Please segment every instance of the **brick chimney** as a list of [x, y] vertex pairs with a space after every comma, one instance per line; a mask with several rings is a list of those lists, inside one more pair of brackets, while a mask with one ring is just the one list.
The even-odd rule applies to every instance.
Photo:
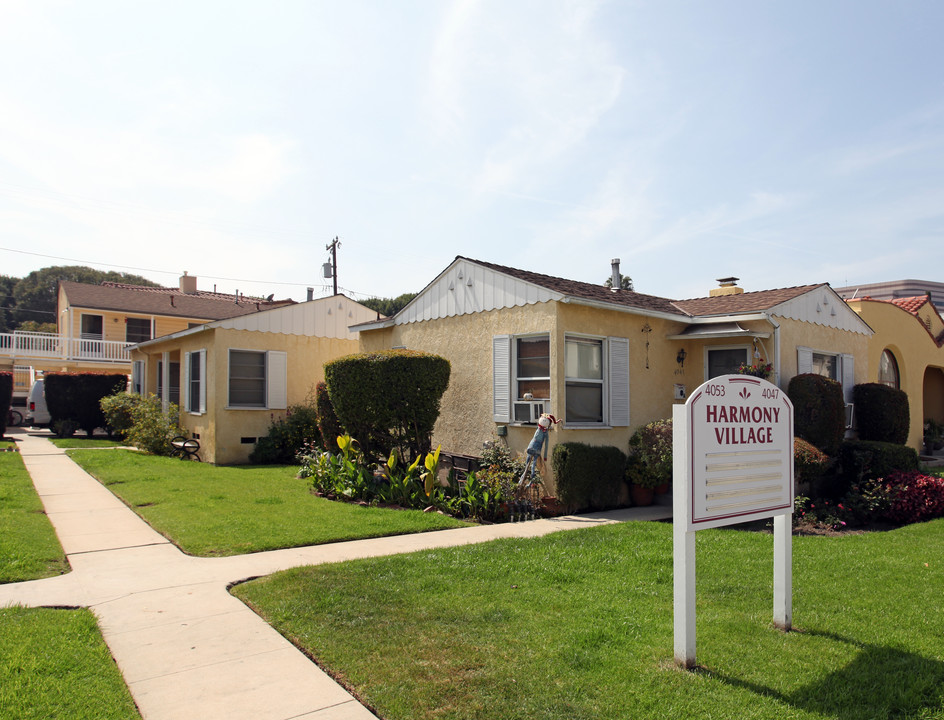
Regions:
[[714, 288], [709, 291], [709, 297], [713, 297], [740, 294], [744, 293], [743, 288], [737, 286], [736, 284], [739, 278], [735, 277], [718, 278], [717, 281], [721, 285], [717, 288]]
[[184, 294], [195, 294], [197, 291], [197, 278], [194, 276], [189, 276], [186, 270], [181, 278], [180, 276], [179, 285], [180, 292]]

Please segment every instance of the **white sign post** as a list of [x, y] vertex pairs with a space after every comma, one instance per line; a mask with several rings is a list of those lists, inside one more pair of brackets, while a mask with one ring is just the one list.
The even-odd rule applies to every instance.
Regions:
[[725, 375], [708, 381], [692, 393], [685, 405], [674, 405], [673, 426], [673, 479], [674, 651], [676, 663], [690, 669], [696, 665], [695, 616], [695, 531], [767, 518], [774, 518], [773, 618], [775, 626], [788, 631], [792, 624], [792, 519], [794, 495], [793, 455], [793, 406], [786, 393], [765, 380], [745, 375]]

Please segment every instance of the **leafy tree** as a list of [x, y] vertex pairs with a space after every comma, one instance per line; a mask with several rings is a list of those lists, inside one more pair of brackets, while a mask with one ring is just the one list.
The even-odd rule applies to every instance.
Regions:
[[15, 305], [13, 290], [19, 279], [11, 276], [4, 275], [0, 275], [0, 332], [9, 332], [13, 330], [15, 326], [13, 316], [13, 309]]
[[394, 315], [409, 303], [412, 299], [416, 297], [417, 293], [405, 293], [395, 298], [371, 298], [361, 301], [361, 304], [374, 310], [382, 315], [389, 317]]
[[[634, 287], [632, 279], [628, 276], [620, 274], [620, 289], [631, 291], [634, 291]], [[603, 285], [608, 288], [612, 288], [612, 278], [608, 277]]]
[[55, 322], [57, 302], [57, 289], [59, 281], [71, 281], [92, 284], [99, 284], [104, 281], [110, 281], [137, 285], [158, 286], [142, 276], [112, 271], [102, 271], [83, 266], [54, 266], [34, 271], [16, 282], [12, 293], [15, 301], [14, 322], [18, 324], [26, 321], [45, 322]]
[[21, 323], [14, 329], [24, 332], [35, 332], [56, 334], [58, 331], [57, 323], [53, 322], [46, 322], [26, 321]]

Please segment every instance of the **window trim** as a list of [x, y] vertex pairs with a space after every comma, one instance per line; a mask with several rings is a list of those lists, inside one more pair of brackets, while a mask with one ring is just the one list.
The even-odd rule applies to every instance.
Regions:
[[[511, 380], [512, 402], [524, 402], [525, 400], [519, 390], [520, 381], [540, 381], [547, 380], [548, 386], [548, 397], [534, 397], [533, 401], [543, 401], [550, 403], [551, 387], [551, 372], [552, 360], [550, 333], [531, 333], [511, 336]], [[548, 346], [548, 376], [530, 376], [521, 377], [517, 375], [519, 355], [519, 340], [546, 339]]]
[[[879, 360], [877, 375], [877, 382], [897, 389], [901, 389], [901, 376], [900, 365], [895, 354], [890, 348], [887, 347], [882, 350]], [[886, 355], [891, 359], [890, 365], [894, 371], [895, 377], [894, 383], [882, 379], [881, 375], [882, 371], [882, 362]]]
[[[268, 400], [267, 385], [268, 371], [267, 354], [265, 350], [237, 348], [228, 348], [227, 357], [227, 409], [236, 409], [261, 410], [268, 409]], [[263, 374], [261, 379], [262, 399], [261, 404], [237, 404], [232, 401], [233, 363], [233, 353], [249, 353], [262, 356], [262, 366]], [[246, 380], [257, 380], [257, 378], [236, 378]]]
[[[206, 348], [193, 351], [185, 352], [182, 383], [184, 387], [183, 398], [183, 410], [192, 415], [202, 415], [206, 413], [207, 384], [206, 373]], [[192, 376], [192, 369], [195, 358], [199, 372], [199, 377], [195, 381]], [[194, 393], [194, 386], [196, 382], [196, 394], [198, 403], [196, 408], [193, 407]]]
[[[564, 418], [568, 428], [594, 428], [609, 427], [609, 401], [608, 382], [609, 376], [608, 345], [606, 337], [587, 335], [576, 333], [565, 333], [564, 338], [563, 378], [564, 382]], [[567, 420], [567, 393], [570, 383], [579, 383], [585, 385], [600, 385], [601, 409], [599, 421], [585, 421], [579, 422]], [[599, 344], [601, 369], [600, 378], [585, 378], [571, 377], [567, 375], [567, 345], [569, 341]]]
[[[226, 388], [227, 392], [225, 410], [283, 410], [287, 408], [287, 385], [288, 381], [287, 368], [287, 353], [283, 351], [267, 350], [260, 350], [256, 348], [247, 348], [229, 347], [227, 351], [227, 361]], [[245, 352], [263, 355], [263, 382], [264, 403], [260, 405], [239, 405], [231, 403], [232, 357], [232, 352]]]
[[[152, 318], [135, 316], [125, 316], [125, 342], [130, 343], [138, 343], [147, 341], [153, 339], [153, 332], [154, 330]], [[147, 322], [147, 337], [140, 340], [133, 340], [129, 338], [128, 333], [132, 321], [139, 322]]]

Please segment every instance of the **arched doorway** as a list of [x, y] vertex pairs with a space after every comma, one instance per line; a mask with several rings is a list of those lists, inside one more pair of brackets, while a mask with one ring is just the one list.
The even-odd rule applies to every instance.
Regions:
[[[923, 395], [922, 422], [929, 418], [944, 424], [944, 368], [928, 367], [925, 371], [923, 387]], [[912, 412], [919, 410], [913, 407]]]

